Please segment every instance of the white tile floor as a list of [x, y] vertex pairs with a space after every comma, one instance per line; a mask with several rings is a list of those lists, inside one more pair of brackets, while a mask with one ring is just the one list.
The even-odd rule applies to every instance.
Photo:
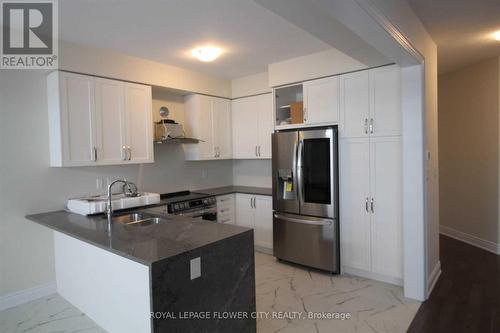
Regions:
[[[256, 277], [257, 311], [271, 315], [280, 312], [301, 312], [303, 317], [308, 313], [349, 313], [352, 318], [348, 320], [332, 319], [284, 319], [260, 318], [257, 322], [257, 332], [335, 332], [341, 333], [354, 332], [401, 333], [405, 332], [419, 307], [419, 302], [404, 299], [402, 288], [366, 279], [346, 276], [335, 276], [315, 271], [310, 271], [301, 267], [280, 262], [266, 254], [256, 253]], [[57, 294], [0, 312], [0, 333], [28, 332], [33, 333], [69, 333], [73, 332], [94, 333], [106, 333], [90, 319]]]
[[348, 276], [336, 276], [277, 261], [273, 256], [256, 253], [256, 277], [257, 311], [263, 311], [270, 312], [275, 311], [313, 313], [349, 313], [352, 318], [348, 320], [332, 319], [311, 320], [307, 319], [281, 320], [273, 319], [260, 319], [257, 323], [257, 332], [368, 332], [387, 333], [406, 332], [421, 303], [403, 298], [403, 291], [401, 287], [361, 278]]

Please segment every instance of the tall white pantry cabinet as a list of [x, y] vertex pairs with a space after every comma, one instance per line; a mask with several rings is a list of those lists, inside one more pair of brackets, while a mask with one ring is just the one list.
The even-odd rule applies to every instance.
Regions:
[[341, 224], [342, 264], [344, 271], [402, 285], [403, 271], [402, 215], [402, 160], [400, 71], [399, 67], [392, 65], [340, 76], [341, 101], [340, 124], [340, 216]]

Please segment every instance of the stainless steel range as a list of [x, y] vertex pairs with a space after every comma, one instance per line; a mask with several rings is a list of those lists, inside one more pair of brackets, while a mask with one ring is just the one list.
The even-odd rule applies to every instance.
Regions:
[[167, 213], [200, 219], [217, 222], [217, 214], [216, 197], [206, 194], [186, 191], [163, 194], [159, 197], [167, 204]]

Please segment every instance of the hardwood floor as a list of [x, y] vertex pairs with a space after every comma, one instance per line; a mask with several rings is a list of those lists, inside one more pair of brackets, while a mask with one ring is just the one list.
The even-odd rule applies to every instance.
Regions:
[[488, 252], [444, 236], [440, 236], [440, 243], [441, 262], [442, 274], [429, 299], [422, 304], [407, 332], [412, 333], [428, 333], [441, 332], [446, 333], [450, 332], [457, 333], [463, 332], [472, 333], [500, 333], [500, 256]]

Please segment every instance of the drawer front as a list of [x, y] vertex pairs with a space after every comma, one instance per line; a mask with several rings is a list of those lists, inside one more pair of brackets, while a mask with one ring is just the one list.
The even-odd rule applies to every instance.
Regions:
[[217, 222], [222, 223], [235, 224], [235, 198], [233, 193], [228, 195], [218, 196], [217, 199]]

